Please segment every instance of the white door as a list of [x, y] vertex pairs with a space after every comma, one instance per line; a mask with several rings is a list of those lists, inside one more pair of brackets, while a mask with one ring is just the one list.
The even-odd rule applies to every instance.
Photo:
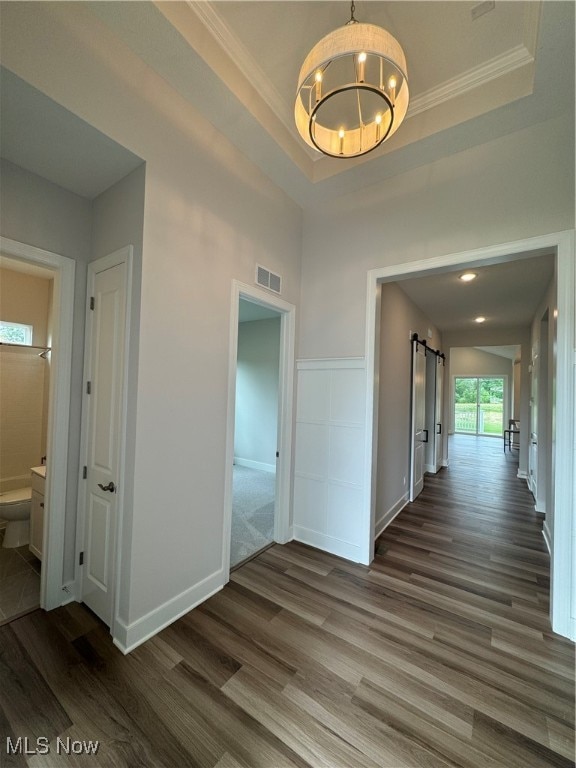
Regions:
[[443, 394], [444, 372], [444, 358], [437, 355], [436, 364], [436, 392], [435, 415], [435, 434], [434, 438], [435, 444], [435, 471], [438, 472], [442, 466], [443, 456], [443, 449], [442, 445], [443, 437], [443, 428], [442, 424], [443, 412]]
[[428, 438], [428, 432], [425, 427], [426, 405], [426, 355], [425, 346], [413, 341], [412, 360], [412, 399], [411, 422], [411, 451], [410, 474], [410, 501], [414, 501], [423, 489], [423, 485], [425, 450], [425, 444]]
[[121, 484], [121, 448], [124, 416], [123, 391], [126, 350], [127, 279], [129, 248], [90, 264], [88, 270], [88, 306], [86, 336], [87, 351], [86, 360], [86, 482], [84, 537], [82, 560], [82, 599], [107, 625], [111, 624], [114, 603], [116, 536], [120, 497], [118, 491]]

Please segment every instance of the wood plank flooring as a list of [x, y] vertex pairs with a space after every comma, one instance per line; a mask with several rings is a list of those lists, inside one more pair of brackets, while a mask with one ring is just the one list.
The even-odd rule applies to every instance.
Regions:
[[[225, 589], [125, 658], [112, 644], [107, 631], [84, 607], [75, 603], [50, 613], [37, 611], [0, 628], [0, 749], [2, 766], [190, 766], [226, 768], [279, 768], [290, 766], [328, 768], [446, 768], [516, 768], [574, 765], [574, 645], [551, 632], [548, 617], [549, 561], [541, 533], [541, 517], [535, 513], [525, 482], [517, 479], [515, 454], [503, 454], [500, 441], [462, 437], [452, 443], [450, 468], [427, 478], [424, 493], [398, 516], [377, 542], [377, 555], [371, 567], [355, 565], [296, 543], [273, 547], [237, 570]], [[13, 745], [21, 735], [32, 750], [39, 736], [50, 740], [50, 754], [7, 754], [5, 733]], [[57, 753], [58, 740], [100, 741], [97, 755]]]

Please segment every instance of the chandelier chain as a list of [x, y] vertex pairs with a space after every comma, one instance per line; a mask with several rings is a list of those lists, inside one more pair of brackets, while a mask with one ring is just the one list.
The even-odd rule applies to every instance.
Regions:
[[351, 15], [350, 19], [347, 23], [347, 25], [353, 24], [357, 24], [358, 22], [355, 18], [354, 14], [356, 9], [355, 5], [354, 0], [351, 0], [351, 6], [350, 11]]

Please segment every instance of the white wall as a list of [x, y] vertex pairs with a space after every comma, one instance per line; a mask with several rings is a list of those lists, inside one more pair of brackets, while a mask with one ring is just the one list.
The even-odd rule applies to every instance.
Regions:
[[520, 388], [521, 379], [521, 361], [515, 361], [513, 368], [513, 379], [514, 383], [513, 392], [513, 412], [512, 417], [516, 420], [520, 420], [521, 386]]
[[368, 563], [363, 534], [366, 521], [363, 516], [364, 496], [363, 480], [364, 464], [365, 414], [363, 406], [366, 373], [363, 361], [356, 359], [315, 360], [299, 361], [297, 365], [297, 386], [298, 392], [295, 443], [294, 498], [293, 522], [295, 539], [354, 561]]
[[[409, 332], [416, 333], [434, 349], [443, 351], [441, 335], [431, 322], [408, 297], [398, 283], [383, 283], [381, 289], [380, 344], [378, 426], [378, 458], [376, 474], [376, 517], [375, 530], [378, 535], [408, 500], [410, 447], [411, 373], [412, 346]], [[428, 329], [432, 330], [432, 337], [428, 339]]]
[[471, 347], [452, 347], [449, 352], [450, 381], [446, 382], [447, 390], [450, 401], [450, 419], [448, 423], [450, 433], [454, 433], [454, 378], [470, 376], [479, 377], [499, 376], [504, 377], [503, 422], [503, 428], [507, 428], [512, 409], [513, 377], [513, 360]]
[[238, 334], [234, 454], [236, 463], [267, 471], [275, 471], [276, 464], [278, 413], [279, 362], [280, 340], [280, 317], [239, 323]]
[[48, 3], [35, 6], [17, 3], [3, 9], [3, 63], [18, 75], [146, 161], [146, 178], [135, 438], [134, 494], [130, 552], [125, 551], [119, 576], [122, 582], [120, 645], [129, 648], [223, 585], [223, 518], [230, 299], [232, 278], [253, 284], [255, 263], [262, 263], [283, 276], [283, 299], [299, 304], [301, 241], [301, 211], [162, 78], [148, 67], [91, 14], [86, 4], [63, 5]]

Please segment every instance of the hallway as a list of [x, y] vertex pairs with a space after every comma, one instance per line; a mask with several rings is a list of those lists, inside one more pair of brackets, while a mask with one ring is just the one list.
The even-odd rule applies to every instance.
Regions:
[[[527, 485], [516, 477], [517, 455], [503, 452], [499, 439], [457, 436], [451, 445], [451, 466], [426, 480], [423, 494], [403, 511], [377, 541], [377, 555], [370, 567], [353, 564], [297, 543], [273, 547], [234, 572], [230, 583], [218, 594], [124, 658], [113, 645], [106, 629], [86, 609], [74, 603], [48, 614], [38, 611], [0, 628], [1, 721], [8, 736], [48, 736], [54, 745], [58, 735], [100, 740], [98, 755], [76, 765], [250, 767], [404, 768], [461, 766], [465, 768], [518, 768], [574, 765], [574, 646], [550, 632], [548, 616], [548, 557]], [[50, 753], [50, 766], [69, 765], [68, 758]], [[14, 756], [10, 765], [26, 765], [26, 758]]]

